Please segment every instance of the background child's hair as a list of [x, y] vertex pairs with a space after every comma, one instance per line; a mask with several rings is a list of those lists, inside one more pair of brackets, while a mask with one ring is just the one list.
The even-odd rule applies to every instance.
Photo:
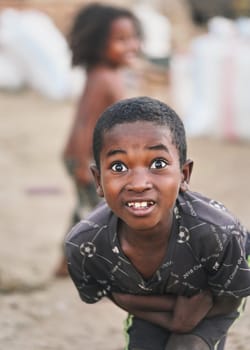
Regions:
[[151, 122], [157, 125], [166, 126], [170, 131], [172, 138], [172, 142], [177, 148], [179, 155], [180, 167], [185, 163], [187, 155], [187, 147], [185, 129], [182, 121], [175, 111], [163, 102], [153, 98], [142, 96], [143, 97], [138, 97], [121, 100], [107, 108], [101, 115], [96, 124], [93, 137], [93, 152], [95, 161], [98, 168], [100, 171], [100, 154], [103, 144], [103, 136], [105, 132], [111, 130], [116, 124], [131, 123], [141, 121]]
[[139, 38], [141, 38], [142, 34], [139, 21], [131, 11], [125, 8], [96, 3], [92, 3], [82, 8], [77, 14], [74, 20], [72, 28], [69, 34], [69, 43], [72, 53], [72, 66], [83, 66], [88, 67], [97, 63], [103, 60], [103, 54], [108, 40], [111, 23], [115, 20], [121, 17], [126, 17], [130, 19], [134, 22], [135, 28]]

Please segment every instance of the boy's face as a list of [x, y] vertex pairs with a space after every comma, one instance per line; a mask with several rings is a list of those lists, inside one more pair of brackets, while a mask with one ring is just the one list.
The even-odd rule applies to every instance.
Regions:
[[150, 122], [145, 122], [140, 121], [132, 123], [125, 123], [121, 125], [117, 125], [112, 129], [104, 134], [103, 147], [100, 154], [100, 174], [96, 169], [93, 171], [97, 185], [97, 191], [100, 196], [104, 196], [112, 211], [133, 230], [149, 230], [169, 227], [169, 221], [171, 220], [173, 208], [181, 186], [189, 175], [188, 170], [181, 170], [180, 167], [178, 150], [172, 143], [171, 135], [169, 129], [165, 126], [160, 126]]

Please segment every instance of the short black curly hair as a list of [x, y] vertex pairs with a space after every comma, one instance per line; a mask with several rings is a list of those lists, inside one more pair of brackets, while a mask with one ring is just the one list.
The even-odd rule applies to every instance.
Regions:
[[95, 126], [93, 137], [93, 153], [95, 162], [98, 169], [100, 170], [100, 153], [103, 146], [103, 135], [114, 127], [114, 126], [125, 123], [132, 123], [138, 121], [143, 121], [155, 123], [156, 125], [167, 126], [172, 136], [172, 142], [178, 150], [179, 156], [180, 168], [186, 162], [187, 156], [187, 146], [185, 129], [182, 121], [173, 109], [163, 102], [157, 99], [145, 96], [137, 97], [120, 100], [109, 107], [102, 113]]
[[131, 19], [135, 25], [136, 33], [138, 34], [138, 38], [142, 38], [142, 33], [140, 24], [137, 18], [129, 9], [102, 4], [98, 3], [92, 3], [80, 9], [77, 13], [74, 19], [73, 24], [68, 37], [69, 46], [72, 52], [72, 66], [83, 66], [87, 68], [100, 62], [103, 58], [103, 51], [106, 46], [109, 34], [111, 23], [115, 20], [121, 17], [125, 17]]

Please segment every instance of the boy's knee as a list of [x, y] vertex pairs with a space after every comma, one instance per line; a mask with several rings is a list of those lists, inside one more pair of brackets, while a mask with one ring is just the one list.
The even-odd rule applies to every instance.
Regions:
[[180, 335], [174, 334], [176, 335], [172, 335], [167, 343], [167, 345], [164, 350], [174, 350], [172, 349], [179, 350], [209, 350], [210, 348], [208, 344], [201, 338], [195, 335]]

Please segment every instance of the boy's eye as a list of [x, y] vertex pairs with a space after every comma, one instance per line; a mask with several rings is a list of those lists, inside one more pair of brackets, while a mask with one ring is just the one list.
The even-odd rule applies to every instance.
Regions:
[[115, 172], [123, 172], [127, 170], [127, 168], [124, 164], [120, 162], [115, 162], [117, 163], [113, 163], [113, 166], [112, 164], [111, 169]]
[[160, 159], [156, 159], [155, 162], [154, 160], [151, 166], [152, 169], [161, 169], [166, 167], [167, 166], [167, 162], [164, 160]]

